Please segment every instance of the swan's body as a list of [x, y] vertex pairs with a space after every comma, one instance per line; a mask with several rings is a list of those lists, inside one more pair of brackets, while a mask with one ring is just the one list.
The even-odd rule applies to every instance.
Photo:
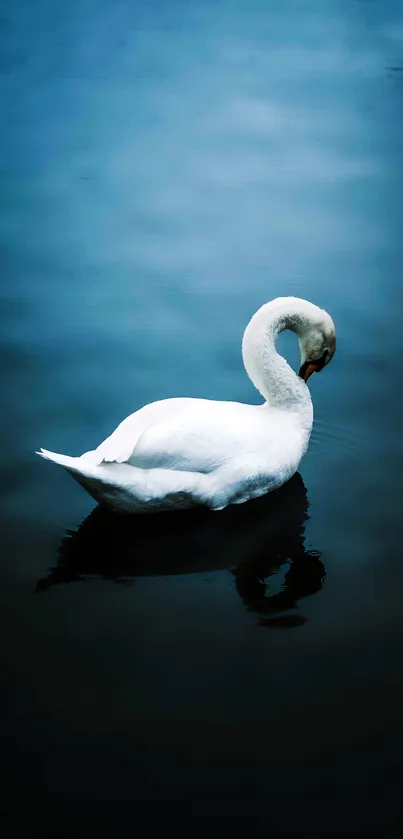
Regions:
[[[245, 331], [242, 348], [245, 367], [251, 379], [266, 401], [259, 406], [190, 398], [167, 399], [147, 405], [125, 419], [98, 448], [79, 457], [70, 457], [41, 450], [39, 454], [63, 466], [93, 497], [120, 512], [132, 513], [186, 507], [201, 503], [216, 510], [257, 497], [281, 486], [295, 473], [308, 445], [313, 419], [313, 408], [306, 381], [313, 370], [322, 368], [332, 357], [335, 347], [334, 325], [328, 314], [312, 304], [297, 298], [279, 298], [262, 307], [254, 316]], [[277, 333], [287, 328], [292, 329], [299, 337], [302, 365], [299, 377], [275, 350]]]

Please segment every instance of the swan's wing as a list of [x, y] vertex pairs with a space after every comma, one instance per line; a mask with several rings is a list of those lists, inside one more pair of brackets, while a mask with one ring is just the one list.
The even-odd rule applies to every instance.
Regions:
[[102, 463], [126, 463], [131, 457], [140, 437], [149, 427], [158, 422], [169, 419], [184, 410], [191, 403], [206, 401], [179, 397], [181, 398], [176, 398], [157, 401], [146, 405], [123, 420], [110, 436], [99, 445], [95, 451], [84, 453], [96, 466]]
[[141, 435], [128, 462], [132, 465], [145, 469], [157, 468], [204, 473], [211, 472], [239, 454], [244, 456], [249, 452], [256, 452], [262, 447], [263, 439], [266, 446], [270, 441], [270, 432], [261, 420], [261, 415], [256, 412], [256, 408], [235, 403], [206, 402], [188, 406], [178, 413], [150, 425]]
[[85, 454], [95, 463], [125, 463], [145, 469], [158, 468], [194, 472], [209, 473], [240, 452], [244, 455], [268, 446], [272, 435], [258, 407], [229, 402], [218, 402], [209, 400], [180, 398], [150, 404], [126, 419], [94, 452]]

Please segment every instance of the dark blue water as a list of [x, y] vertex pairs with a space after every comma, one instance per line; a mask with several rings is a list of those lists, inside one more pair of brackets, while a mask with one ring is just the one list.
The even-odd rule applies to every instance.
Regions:
[[[2, 26], [0, 167], [2, 266], [1, 583], [4, 780], [7, 836], [135, 835], [183, 829], [187, 835], [401, 835], [403, 578], [401, 490], [402, 459], [402, 293], [403, 11], [398, 0], [215, 1], [2, 0]], [[73, 455], [94, 447], [128, 414], [153, 399], [182, 395], [259, 402], [242, 368], [239, 340], [252, 313], [269, 298], [287, 294], [302, 296], [328, 309], [337, 324], [338, 350], [330, 368], [310, 381], [316, 416], [312, 442], [298, 475], [275, 496], [217, 514], [200, 511], [119, 522], [101, 511], [67, 475], [32, 454], [39, 446]], [[292, 335], [280, 347], [294, 364], [299, 363]]]

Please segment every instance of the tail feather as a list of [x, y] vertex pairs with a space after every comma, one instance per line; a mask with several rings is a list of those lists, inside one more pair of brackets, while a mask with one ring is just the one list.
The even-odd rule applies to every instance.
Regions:
[[125, 513], [132, 512], [134, 508], [143, 510], [147, 504], [144, 498], [146, 488], [142, 471], [126, 464], [111, 463], [98, 465], [94, 462], [90, 452], [80, 457], [71, 457], [41, 449], [37, 454], [42, 457], [61, 466], [98, 502], [104, 502], [119, 512]]
[[118, 485], [118, 481], [111, 475], [107, 476], [103, 474], [104, 470], [91, 463], [90, 459], [86, 459], [85, 455], [81, 457], [73, 457], [52, 452], [42, 448], [36, 453], [43, 458], [63, 467], [96, 501], [101, 501], [109, 489], [115, 490]]
[[73, 457], [52, 452], [42, 448], [35, 453], [44, 458], [64, 467], [70, 471], [85, 474], [87, 471], [81, 458]]
[[94, 452], [88, 452], [79, 457], [73, 457], [52, 452], [42, 448], [35, 453], [43, 458], [63, 467], [67, 471], [81, 484], [88, 488], [87, 482], [95, 483], [117, 489], [117, 488], [132, 487], [136, 476], [139, 477], [141, 470], [135, 469], [127, 464], [109, 463], [101, 463], [99, 466], [93, 459]]

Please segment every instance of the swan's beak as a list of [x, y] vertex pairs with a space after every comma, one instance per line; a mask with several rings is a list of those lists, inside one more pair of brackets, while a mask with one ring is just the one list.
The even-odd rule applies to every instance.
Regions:
[[320, 358], [313, 361], [305, 361], [301, 367], [298, 374], [306, 383], [314, 371], [315, 372], [320, 372], [325, 366], [329, 359], [329, 351], [326, 349]]
[[301, 367], [298, 374], [306, 383], [310, 376], [315, 372], [321, 370], [320, 366], [316, 363], [306, 361]]

